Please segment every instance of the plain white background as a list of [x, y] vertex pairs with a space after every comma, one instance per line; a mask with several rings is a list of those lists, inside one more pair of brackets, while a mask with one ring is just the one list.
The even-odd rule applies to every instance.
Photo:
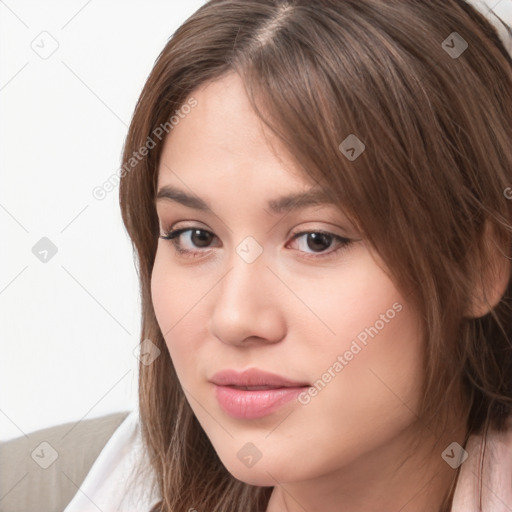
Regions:
[[[124, 138], [138, 97], [156, 58], [174, 31], [204, 2], [200, 0], [124, 1], [73, 0], [54, 2], [0, 0], [0, 166], [1, 170], [0, 203], [1, 256], [0, 279], [0, 440], [6, 440], [48, 426], [135, 408], [137, 396], [138, 361], [133, 351], [139, 344], [140, 318], [139, 291], [131, 244], [120, 219], [117, 187], [102, 200], [94, 199], [92, 192], [119, 169]], [[48, 261], [42, 262], [31, 250], [45, 236], [58, 248], [56, 254], [39, 254]]]
[[[119, 169], [123, 142], [137, 98], [155, 60], [174, 30], [204, 2], [200, 0], [125, 1], [73, 0], [54, 2], [0, 0], [0, 166], [1, 170], [0, 203], [1, 254], [0, 281], [0, 440], [6, 440], [44, 427], [131, 409], [136, 406], [138, 361], [133, 351], [138, 348], [140, 324], [139, 290], [130, 242], [121, 221], [117, 187], [100, 201], [91, 193]], [[512, 0], [487, 0], [501, 16], [512, 24]], [[53, 255], [36, 245], [45, 236], [58, 251]]]

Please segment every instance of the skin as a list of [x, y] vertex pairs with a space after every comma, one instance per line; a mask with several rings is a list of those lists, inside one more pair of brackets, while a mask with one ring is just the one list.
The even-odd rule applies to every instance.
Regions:
[[[213, 233], [210, 239], [191, 237], [190, 231], [178, 238], [182, 249], [195, 251], [195, 258], [178, 253], [172, 242], [160, 237], [152, 276], [152, 297], [156, 316], [188, 401], [224, 465], [234, 477], [250, 484], [275, 487], [266, 512], [299, 511], [417, 512], [438, 510], [455, 474], [440, 456], [453, 440], [463, 444], [464, 429], [452, 421], [450, 431], [435, 435], [417, 419], [422, 378], [421, 333], [418, 313], [396, 287], [382, 262], [340, 208], [330, 204], [317, 204], [278, 215], [271, 213], [266, 201], [284, 195], [306, 191], [316, 184], [294, 167], [292, 160], [252, 111], [238, 75], [230, 74], [193, 92], [198, 104], [172, 131], [166, 140], [159, 167], [158, 188], [168, 184], [204, 200], [211, 209], [202, 211], [168, 199], [158, 199], [157, 208], [162, 236], [169, 229], [192, 227]], [[348, 362], [306, 406], [294, 400], [267, 417], [254, 420], [237, 420], [221, 410], [208, 380], [217, 370], [259, 368], [298, 381], [315, 382], [350, 348], [352, 341], [398, 302], [402, 309]], [[307, 234], [293, 241], [293, 233], [322, 231], [354, 240], [339, 251], [336, 241], [327, 241], [324, 249], [309, 245]], [[235, 250], [248, 235], [255, 239], [263, 251], [252, 263], [247, 263]], [[263, 455], [253, 467], [245, 467], [236, 454], [248, 442], [253, 443]]]

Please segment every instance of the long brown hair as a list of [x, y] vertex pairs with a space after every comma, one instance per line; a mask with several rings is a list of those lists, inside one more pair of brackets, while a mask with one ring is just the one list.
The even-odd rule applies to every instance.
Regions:
[[[233, 71], [241, 76], [255, 111], [280, 139], [303, 172], [325, 186], [361, 228], [369, 242], [378, 251], [400, 289], [415, 289], [413, 297], [423, 315], [425, 380], [419, 417], [442, 428], [453, 400], [458, 400], [467, 420], [467, 435], [504, 429], [512, 405], [511, 290], [510, 281], [499, 303], [478, 319], [467, 315], [478, 283], [485, 287], [495, 269], [488, 254], [488, 232], [493, 232], [505, 259], [511, 256], [512, 201], [506, 198], [512, 184], [512, 61], [490, 22], [462, 0], [231, 0], [213, 0], [205, 4], [176, 31], [159, 56], [138, 101], [124, 146], [122, 178], [120, 184], [120, 202], [123, 220], [133, 244], [140, 280], [142, 312], [141, 341], [148, 338], [163, 352], [151, 365], [140, 364], [139, 401], [143, 439], [162, 494], [161, 511], [264, 512], [272, 487], [254, 487], [234, 478], [224, 467], [185, 398], [153, 311], [150, 283], [159, 233], [155, 199], [159, 160], [165, 133], [172, 133], [171, 117], [184, 106], [197, 87]], [[338, 147], [351, 133], [364, 143], [365, 149], [357, 159], [351, 161]], [[452, 52], [457, 37], [459, 55]]]

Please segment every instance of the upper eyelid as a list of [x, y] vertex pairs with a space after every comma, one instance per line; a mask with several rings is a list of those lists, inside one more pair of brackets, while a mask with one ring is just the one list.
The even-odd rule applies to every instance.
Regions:
[[[348, 238], [348, 237], [333, 232], [328, 229], [318, 228], [304, 228], [295, 230], [295, 229], [290, 230], [290, 236], [294, 236], [299, 234], [316, 233], [323, 233], [344, 238]], [[211, 229], [197, 225], [177, 227], [168, 228], [164, 228], [164, 223], [159, 223], [161, 231], [171, 232], [182, 231], [195, 230], [193, 229], [204, 231], [218, 237]]]
[[[320, 202], [306, 205], [295, 214], [303, 216], [309, 213], [322, 214], [318, 212], [322, 212], [332, 218], [333, 222], [327, 222], [331, 224], [336, 223], [346, 231], [349, 232], [359, 232], [360, 230], [357, 222], [344, 211], [339, 208], [334, 204], [330, 202]], [[163, 218], [169, 214], [173, 214], [175, 207], [179, 212], [183, 208], [188, 211], [189, 208], [178, 203], [161, 201], [155, 205], [155, 213], [159, 222], [163, 222]], [[211, 210], [201, 213], [213, 213]], [[320, 220], [317, 222], [324, 222]]]
[[[172, 222], [166, 222], [164, 219], [157, 215], [158, 224], [163, 230], [165, 225], [173, 226], [166, 229], [172, 231], [181, 229], [194, 228], [205, 230], [215, 234], [210, 228], [201, 226], [201, 221], [193, 220], [195, 221], [185, 221], [187, 220]], [[315, 221], [304, 221], [301, 223], [315, 223], [332, 225], [334, 228], [303, 228], [302, 231], [309, 232], [326, 232], [340, 236], [345, 236], [333, 232], [329, 229], [338, 229], [349, 233], [355, 230], [350, 225], [350, 222], [348, 226], [338, 222], [334, 222], [326, 220], [319, 220]], [[195, 223], [190, 226], [174, 227], [182, 222], [190, 222]], [[294, 229], [289, 230], [294, 232]]]

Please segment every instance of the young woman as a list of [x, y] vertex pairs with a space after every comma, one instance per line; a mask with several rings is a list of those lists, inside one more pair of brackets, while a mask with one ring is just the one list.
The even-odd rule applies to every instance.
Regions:
[[139, 99], [126, 141], [120, 187], [121, 212], [137, 256], [142, 300], [140, 387], [140, 425], [144, 451], [156, 483], [158, 503], [138, 504], [137, 510], [238, 512], [512, 511], [512, 334], [510, 269], [512, 222], [512, 61], [505, 42], [487, 19], [464, 0], [212, 0], [199, 9], [173, 36], [160, 55]]

